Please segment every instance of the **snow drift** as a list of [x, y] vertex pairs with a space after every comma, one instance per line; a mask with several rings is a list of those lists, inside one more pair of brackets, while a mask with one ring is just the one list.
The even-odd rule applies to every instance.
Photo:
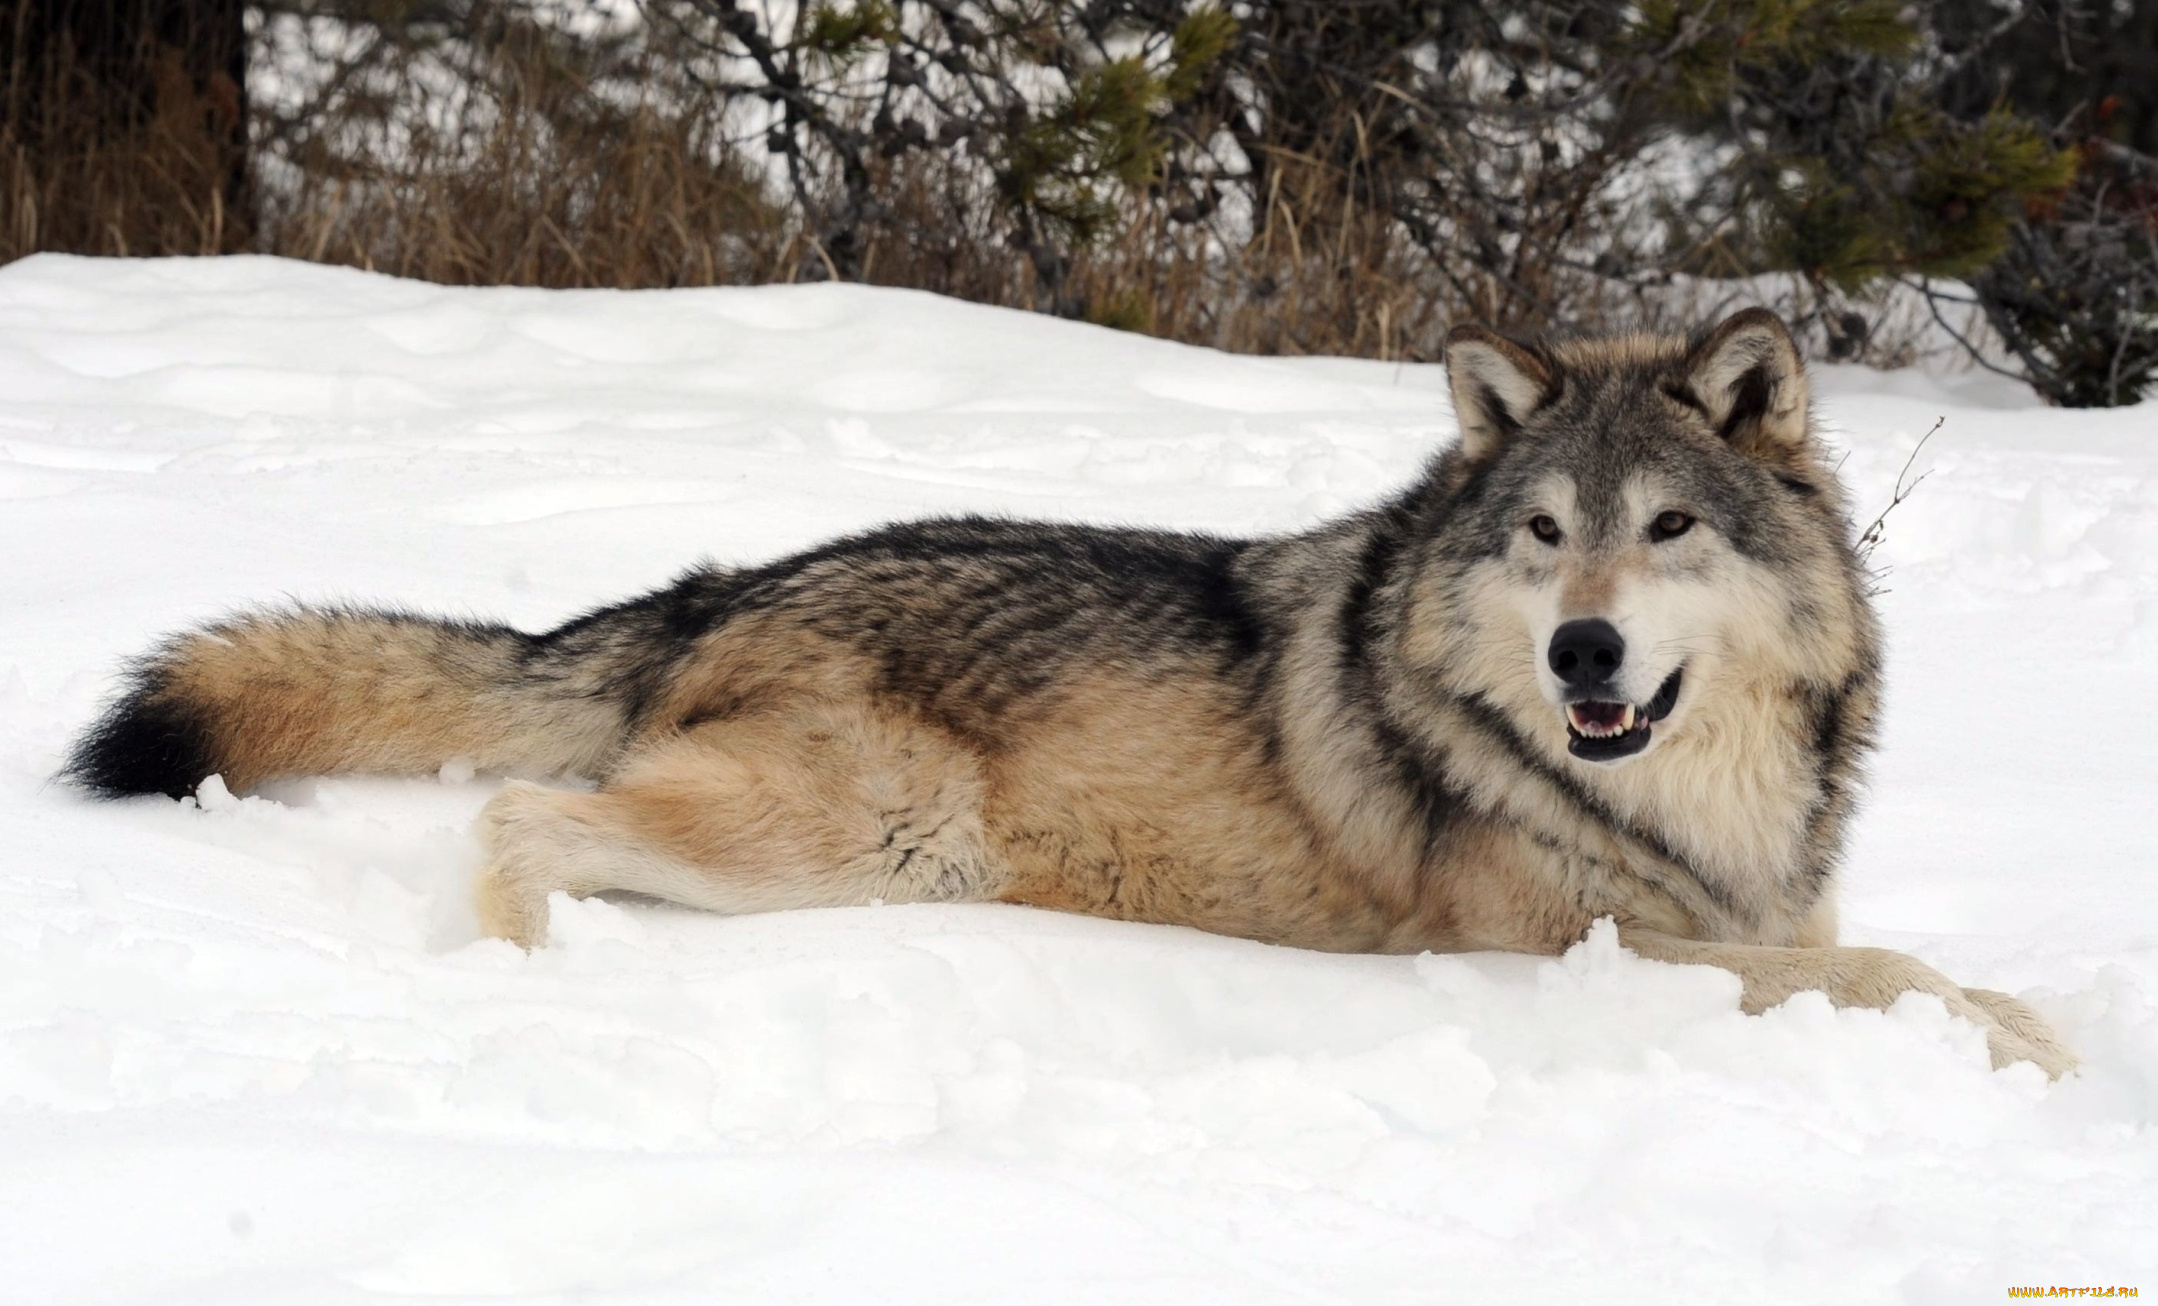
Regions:
[[1814, 995], [1748, 1019], [1726, 973], [1640, 962], [1601, 929], [1566, 957], [1340, 957], [1005, 907], [885, 908], [725, 919], [637, 901], [556, 902], [555, 945], [530, 955], [476, 936], [467, 899], [487, 778], [301, 782], [259, 797], [92, 805], [48, 780], [125, 658], [168, 629], [277, 598], [384, 600], [537, 626], [661, 581], [697, 556], [754, 561], [893, 517], [970, 510], [1249, 532], [1291, 528], [1384, 493], [1452, 432], [1441, 374], [1429, 366], [1241, 358], [910, 293], [834, 285], [634, 294], [448, 289], [272, 260], [105, 262], [41, 256], [0, 269], [0, 1255], [20, 1301], [1225, 1302], [1996, 1300], [2015, 1284], [2158, 1285], [2158, 861], [2148, 831], [2158, 756], [2158, 411], [2053, 412], [1997, 381], [1824, 369], [1816, 383], [1858, 501], [1880, 509], [1921, 434], [1945, 416], [1879, 553], [1892, 646], [1887, 736], [1846, 879], [1846, 934], [2032, 1000], [2086, 1056], [2084, 1071], [2052, 1087], [2029, 1065], [1990, 1073], [1981, 1034], [1915, 994], [1887, 1012], [1834, 1011]]

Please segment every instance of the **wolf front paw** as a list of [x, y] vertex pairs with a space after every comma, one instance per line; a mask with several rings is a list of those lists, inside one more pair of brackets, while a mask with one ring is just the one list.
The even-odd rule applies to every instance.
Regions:
[[1996, 991], [1966, 987], [1962, 992], [1965, 999], [1985, 1014], [1992, 1065], [1998, 1069], [2025, 1059], [2038, 1065], [2050, 1078], [2056, 1080], [2078, 1067], [2078, 1059], [2060, 1039], [2046, 1020], [2021, 999]]

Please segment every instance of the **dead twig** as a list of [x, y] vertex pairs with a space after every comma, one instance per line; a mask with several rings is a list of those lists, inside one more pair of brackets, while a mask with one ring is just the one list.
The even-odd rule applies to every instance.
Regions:
[[[1920, 484], [1932, 474], [1930, 469], [1913, 478], [1909, 475], [1918, 455], [1945, 423], [1945, 416], [1937, 418], [1935, 423], [1916, 444], [1897, 475], [1891, 501], [1873, 520], [1860, 535], [1854, 547], [1861, 566], [1868, 566], [1874, 551], [1885, 540], [1885, 526], [1888, 516], [1910, 496]], [[1887, 569], [1872, 570], [1869, 565], [1868, 574], [1877, 581], [1885, 577]], [[1877, 595], [1886, 592], [1875, 587], [1873, 593]]]

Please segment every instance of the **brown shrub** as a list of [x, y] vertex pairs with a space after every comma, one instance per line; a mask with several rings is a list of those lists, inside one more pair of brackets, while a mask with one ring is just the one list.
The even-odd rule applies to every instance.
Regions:
[[257, 0], [243, 42], [240, 0], [1, 0], [7, 95], [0, 107], [0, 261], [42, 248], [106, 254], [261, 251], [450, 283], [625, 288], [853, 279], [1059, 314], [1236, 351], [1436, 360], [1451, 322], [1468, 318], [1515, 329], [1674, 327], [1743, 299], [1777, 306], [1828, 355], [1889, 363], [1909, 356], [1912, 336], [1864, 283], [1977, 267], [2060, 160], [2028, 126], [1993, 117], [1976, 127], [1909, 99], [1924, 90], [1917, 26], [1947, 0], [1736, 0], [1700, 13], [1671, 0], [1622, 9], [1594, 0], [1265, 0], [1225, 9], [1170, 0], [824, 0], [771, 8], [732, 0], [588, 0]]
[[229, 24], [207, 23], [216, 7], [171, 0], [0, 0], [0, 251], [0, 262], [45, 249], [109, 255], [210, 254], [247, 249], [252, 239], [245, 166], [245, 116], [238, 7], [230, 7]]

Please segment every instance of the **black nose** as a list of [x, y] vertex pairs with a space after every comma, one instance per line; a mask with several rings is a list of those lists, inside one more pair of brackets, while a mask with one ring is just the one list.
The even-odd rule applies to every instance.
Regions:
[[1585, 619], [1565, 622], [1555, 631], [1548, 650], [1548, 663], [1563, 683], [1575, 689], [1591, 689], [1608, 683], [1618, 672], [1623, 661], [1625, 649], [1623, 638], [1614, 626], [1602, 619]]

